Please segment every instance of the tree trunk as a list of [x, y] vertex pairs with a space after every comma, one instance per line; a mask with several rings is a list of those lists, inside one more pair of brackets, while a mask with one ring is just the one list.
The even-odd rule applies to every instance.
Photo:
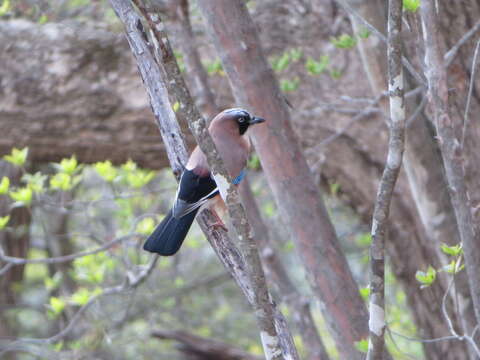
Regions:
[[305, 265], [308, 278], [316, 295], [321, 302], [325, 317], [342, 357], [359, 360], [363, 357], [354, 346], [355, 342], [367, 337], [367, 314], [364, 305], [343, 254], [339, 247], [333, 227], [330, 221], [318, 190], [290, 125], [290, 116], [273, 74], [266, 62], [252, 22], [244, 4], [239, 1], [232, 2], [214, 1], [199, 1], [200, 8], [206, 20], [207, 26], [238, 102], [267, 119], [267, 126], [253, 130], [253, 140], [282, 217], [288, 224], [297, 249]]

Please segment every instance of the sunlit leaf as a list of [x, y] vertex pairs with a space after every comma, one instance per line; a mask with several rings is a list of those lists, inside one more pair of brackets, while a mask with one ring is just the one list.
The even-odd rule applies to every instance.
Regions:
[[20, 188], [15, 191], [11, 191], [10, 190], [9, 195], [13, 200], [17, 202], [17, 205], [21, 205], [28, 206], [31, 204], [33, 193], [31, 188], [27, 187], [22, 187], [24, 188]]
[[5, 228], [9, 221], [10, 217], [8, 214], [7, 216], [1, 217], [0, 218], [0, 230], [3, 230]]
[[0, 182], [0, 195], [2, 195], [8, 193], [10, 182], [9, 178], [5, 176], [4, 175], [2, 179]]
[[318, 75], [324, 72], [329, 64], [330, 60], [328, 55], [325, 55], [321, 56], [319, 61], [317, 61], [310, 57], [306, 60], [305, 67], [308, 72], [313, 75]]
[[356, 349], [363, 353], [367, 353], [368, 349], [368, 341], [367, 339], [363, 339], [354, 343]]
[[415, 12], [417, 11], [421, 3], [420, 0], [403, 0], [403, 7], [406, 11]]
[[442, 244], [441, 247], [442, 252], [443, 252], [448, 255], [455, 256], [457, 256], [463, 253], [463, 251], [462, 244], [452, 245], [454, 246], [449, 246], [445, 244]]
[[34, 173], [36, 174], [31, 174], [27, 173], [23, 175], [21, 179], [34, 193], [39, 194], [43, 192], [44, 192], [44, 183], [47, 177], [47, 175], [45, 175], [39, 172]]
[[178, 110], [180, 109], [180, 104], [177, 100], [173, 105], [172, 108], [175, 113], [179, 111]]
[[370, 288], [368, 287], [364, 287], [366, 288], [360, 288], [359, 290], [360, 296], [361, 294], [362, 299], [367, 300], [369, 298], [370, 292]]
[[436, 271], [433, 267], [429, 266], [426, 272], [421, 271], [417, 271], [415, 276], [417, 280], [418, 281], [422, 284], [421, 288], [427, 287], [429, 286], [435, 281], [436, 277]]
[[117, 170], [112, 164], [109, 160], [102, 162], [98, 162], [94, 164], [94, 167], [97, 172], [105, 181], [109, 182], [113, 182], [117, 176]]
[[91, 295], [90, 291], [86, 288], [82, 287], [83, 288], [79, 288], [74, 294], [73, 293], [70, 299], [71, 303], [76, 304], [74, 305], [82, 306], [86, 304], [90, 299]]
[[50, 180], [50, 187], [53, 189], [59, 190], [66, 191], [70, 190], [73, 186], [72, 179], [70, 175], [66, 173], [56, 173]]
[[64, 300], [60, 298], [56, 297], [51, 297], [49, 302], [49, 306], [52, 311], [55, 315], [58, 315], [64, 310], [65, 306], [66, 305]]
[[3, 16], [7, 14], [10, 9], [10, 0], [3, 0], [2, 5], [0, 7], [0, 16]]
[[13, 148], [11, 154], [7, 155], [6, 154], [3, 158], [4, 160], [13, 164], [17, 166], [22, 166], [25, 164], [28, 154], [28, 147], [26, 147], [22, 149]]
[[143, 219], [137, 224], [136, 231], [137, 232], [144, 235], [148, 235], [152, 233], [155, 228], [155, 222], [153, 218], [148, 217]]
[[332, 37], [331, 40], [332, 44], [336, 47], [342, 49], [349, 49], [353, 48], [356, 44], [356, 39], [350, 35], [346, 34], [343, 34], [338, 37]]

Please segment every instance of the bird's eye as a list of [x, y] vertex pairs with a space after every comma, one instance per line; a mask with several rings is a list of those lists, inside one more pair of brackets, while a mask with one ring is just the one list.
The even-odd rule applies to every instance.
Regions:
[[240, 117], [238, 121], [241, 123], [244, 123], [246, 121], [246, 117], [242, 117], [244, 116]]

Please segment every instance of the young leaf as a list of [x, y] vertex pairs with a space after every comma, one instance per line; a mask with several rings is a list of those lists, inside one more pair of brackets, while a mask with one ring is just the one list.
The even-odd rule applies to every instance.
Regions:
[[149, 217], [143, 219], [137, 224], [136, 231], [137, 232], [144, 235], [148, 235], [152, 233], [155, 227], [155, 223], [153, 219]]
[[28, 154], [28, 147], [26, 147], [22, 149], [13, 148], [11, 153], [10, 155], [6, 155], [3, 157], [6, 161], [11, 163], [17, 166], [21, 166], [25, 164]]
[[82, 306], [86, 304], [90, 299], [91, 295], [90, 291], [86, 288], [81, 287], [71, 296], [71, 303], [76, 304], [74, 305]]
[[28, 187], [23, 187], [25, 188], [19, 188], [18, 190], [14, 191], [10, 191], [9, 195], [13, 200], [17, 202], [17, 205], [21, 205], [28, 206], [31, 204], [32, 198], [33, 192], [32, 194], [32, 189]]
[[367, 339], [363, 339], [354, 343], [356, 349], [363, 353], [367, 353], [368, 349], [368, 341]]
[[367, 300], [369, 298], [370, 292], [370, 288], [368, 287], [364, 287], [366, 288], [361, 288], [360, 287], [359, 292], [363, 300]]
[[1, 6], [0, 7], [0, 16], [3, 16], [7, 14], [10, 9], [10, 0], [3, 0], [3, 2]]
[[41, 172], [36, 172], [34, 175], [27, 173], [23, 175], [21, 179], [34, 193], [39, 194], [43, 192], [44, 192], [44, 183], [47, 177], [48, 176], [40, 173]]
[[416, 12], [420, 5], [420, 0], [403, 0], [403, 7], [406, 11], [415, 12]]
[[66, 305], [64, 300], [60, 298], [56, 297], [51, 297], [50, 300], [49, 305], [54, 315], [58, 315], [64, 310], [65, 306]]
[[10, 216], [8, 215], [4, 217], [0, 217], [0, 230], [3, 230], [6, 226], [10, 218]]
[[366, 39], [370, 36], [371, 32], [366, 28], [362, 28], [358, 33], [357, 35], [362, 39]]
[[328, 55], [324, 55], [320, 57], [320, 61], [316, 61], [312, 58], [308, 58], [305, 64], [305, 67], [308, 72], [313, 75], [318, 75], [325, 71], [327, 67], [329, 64], [330, 60]]
[[455, 257], [463, 253], [463, 251], [462, 244], [452, 245], [454, 246], [449, 246], [445, 244], [442, 244], [441, 247], [442, 252], [443, 252], [448, 255], [455, 256]]
[[436, 271], [433, 267], [429, 266], [426, 272], [418, 271], [417, 271], [415, 276], [417, 280], [418, 281], [422, 284], [420, 288], [424, 288], [429, 286], [433, 283], [436, 278]]
[[350, 35], [346, 34], [343, 34], [336, 38], [332, 36], [331, 40], [332, 44], [336, 47], [342, 49], [349, 49], [353, 48], [356, 44], [356, 39]]
[[55, 164], [58, 170], [69, 175], [73, 175], [76, 171], [77, 170], [78, 162], [74, 154], [72, 157], [68, 159], [66, 158], [61, 160], [60, 164]]
[[152, 180], [155, 175], [155, 171], [148, 171], [138, 170], [136, 171], [127, 173], [127, 177], [126, 177], [128, 184], [134, 188], [140, 188], [146, 185]]
[[120, 166], [124, 171], [128, 172], [132, 172], [136, 170], [137, 168], [137, 164], [130, 159], [124, 164]]
[[179, 110], [180, 106], [180, 104], [177, 100], [173, 105], [172, 108], [175, 113]]
[[70, 190], [73, 186], [72, 181], [72, 179], [70, 175], [66, 173], [56, 173], [50, 180], [50, 187], [53, 189], [59, 190], [66, 191]]
[[109, 182], [113, 182], [117, 176], [117, 169], [113, 166], [111, 162], [107, 160], [107, 161], [102, 162], [98, 162], [94, 164], [94, 167], [97, 172], [105, 181]]
[[5, 176], [4, 175], [2, 179], [0, 182], [0, 195], [2, 195], [8, 193], [10, 182], [9, 178]]

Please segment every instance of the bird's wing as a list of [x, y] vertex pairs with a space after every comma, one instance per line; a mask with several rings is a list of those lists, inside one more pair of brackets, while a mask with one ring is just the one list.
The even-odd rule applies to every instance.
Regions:
[[182, 175], [180, 181], [173, 207], [173, 216], [178, 219], [188, 214], [203, 205], [208, 199], [213, 197], [218, 194], [218, 189], [216, 184], [210, 175], [206, 176], [202, 176], [195, 174], [193, 170], [185, 170]]

